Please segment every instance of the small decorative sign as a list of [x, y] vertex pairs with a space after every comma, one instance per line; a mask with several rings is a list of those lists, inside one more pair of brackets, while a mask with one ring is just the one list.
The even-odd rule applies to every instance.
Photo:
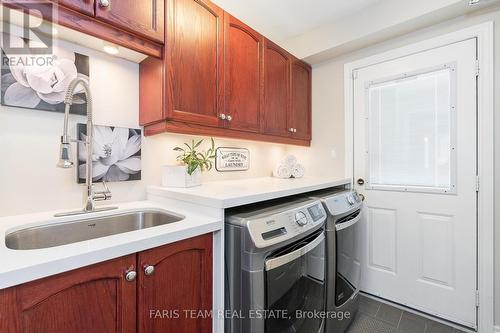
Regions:
[[220, 172], [231, 171], [241, 171], [248, 170], [250, 161], [249, 158], [249, 149], [239, 148], [219, 147], [216, 151], [216, 160], [215, 162], [216, 170]]

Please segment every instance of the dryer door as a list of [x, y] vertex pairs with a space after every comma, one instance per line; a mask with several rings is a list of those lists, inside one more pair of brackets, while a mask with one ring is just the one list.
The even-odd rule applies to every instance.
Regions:
[[361, 276], [359, 247], [360, 243], [359, 221], [361, 217], [361, 208], [336, 221], [335, 227], [336, 231], [336, 272], [335, 295], [335, 306], [339, 307], [346, 303], [358, 290]]

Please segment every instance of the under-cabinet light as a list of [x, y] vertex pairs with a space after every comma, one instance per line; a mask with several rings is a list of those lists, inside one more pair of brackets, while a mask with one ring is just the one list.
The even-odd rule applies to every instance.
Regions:
[[110, 44], [104, 44], [103, 49], [106, 53], [113, 55], [115, 55], [119, 53], [119, 50], [117, 46]]

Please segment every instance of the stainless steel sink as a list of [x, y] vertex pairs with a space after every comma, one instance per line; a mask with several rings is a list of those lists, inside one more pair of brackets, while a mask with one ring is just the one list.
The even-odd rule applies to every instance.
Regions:
[[48, 224], [23, 229], [7, 234], [5, 240], [7, 248], [17, 250], [25, 250], [46, 248], [78, 242], [148, 228], [178, 222], [184, 219], [183, 216], [156, 210], [144, 210], [93, 218], [81, 219], [68, 222]]

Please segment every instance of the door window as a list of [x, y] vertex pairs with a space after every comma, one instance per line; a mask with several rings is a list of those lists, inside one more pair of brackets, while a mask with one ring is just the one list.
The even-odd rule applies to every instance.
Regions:
[[367, 98], [368, 150], [367, 154], [368, 188], [414, 191], [454, 193], [455, 189], [455, 109], [455, 65], [449, 64], [434, 68], [368, 83], [366, 88]]

